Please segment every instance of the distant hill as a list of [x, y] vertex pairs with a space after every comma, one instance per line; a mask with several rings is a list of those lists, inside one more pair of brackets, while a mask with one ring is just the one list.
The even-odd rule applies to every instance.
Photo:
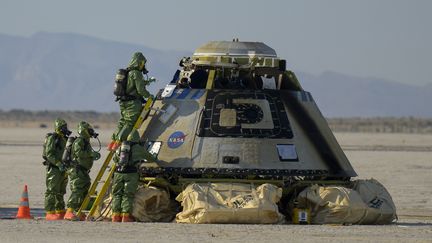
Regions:
[[[43, 128], [48, 127], [52, 127], [53, 122], [56, 118], [60, 117], [66, 120], [71, 128], [75, 127], [80, 121], [84, 120], [98, 128], [108, 128], [113, 129], [117, 124], [119, 117], [119, 112], [113, 112], [77, 111], [39, 111], [17, 110], [4, 111], [0, 110], [0, 128], [11, 127], [33, 128], [38, 127]], [[385, 133], [407, 133], [432, 134], [432, 118], [425, 118], [403, 117], [398, 118], [390, 117], [371, 117], [365, 118], [351, 117], [349, 118], [328, 118], [327, 121], [333, 132], [362, 132]], [[432, 146], [428, 146], [431, 148], [427, 151], [432, 151]]]
[[432, 117], [432, 84], [424, 86], [413, 86], [376, 78], [362, 78], [345, 75], [333, 72], [326, 72], [318, 76], [302, 73], [297, 73], [300, 79], [304, 89], [310, 91], [315, 99], [324, 116], [329, 117], [351, 117], [355, 116], [359, 117], [390, 116], [400, 117], [404, 116], [427, 117]]
[[180, 58], [191, 53], [176, 51], [163, 51], [150, 48], [143, 45], [136, 45], [103, 40], [91, 37], [76, 34], [39, 32], [28, 38], [0, 35], [0, 83], [2, 87], [0, 91], [0, 109], [60, 110], [81, 110], [114, 111], [118, 109], [118, 105], [114, 101], [112, 92], [115, 73], [119, 68], [126, 67], [134, 51], [142, 51], [148, 60], [149, 75], [154, 76], [159, 80], [158, 87], [152, 87], [153, 91], [160, 88], [170, 81], [178, 65]]
[[0, 110], [0, 127], [32, 127], [30, 128], [38, 127], [43, 128], [48, 127], [52, 128], [53, 122], [56, 118], [62, 118], [66, 120], [70, 129], [75, 128], [80, 121], [86, 121], [93, 125], [96, 128], [116, 128], [119, 117], [119, 112], [106, 112], [84, 111], [32, 111], [16, 109], [13, 109], [9, 111], [4, 111]]
[[[181, 57], [190, 55], [193, 51], [188, 52], [180, 51], [158, 50], [141, 45], [130, 44], [104, 40], [77, 34], [39, 32], [28, 38], [4, 35], [0, 34], [0, 109], [6, 110], [15, 109], [38, 110], [92, 110], [104, 112], [117, 111], [119, 106], [113, 101], [112, 91], [114, 75], [117, 69], [126, 66], [133, 52], [140, 51], [148, 58], [149, 75], [157, 77], [160, 81], [151, 87], [152, 92], [168, 83], [177, 68]], [[345, 75], [334, 72], [326, 72], [317, 76], [292, 70], [296, 72], [304, 88], [311, 92], [322, 112], [326, 117], [377, 116], [409, 116], [432, 117], [432, 110], [429, 106], [432, 102], [432, 83], [423, 87], [413, 86], [375, 78], [362, 78]]]

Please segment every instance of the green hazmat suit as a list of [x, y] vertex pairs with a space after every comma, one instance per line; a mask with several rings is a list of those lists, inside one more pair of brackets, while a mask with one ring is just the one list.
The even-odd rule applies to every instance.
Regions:
[[64, 196], [66, 192], [66, 188], [68, 180], [67, 175], [61, 161], [63, 152], [66, 144], [67, 138], [65, 134], [67, 130], [67, 123], [62, 119], [56, 119], [55, 124], [55, 132], [47, 135], [44, 145], [43, 157], [45, 160], [44, 164], [46, 165], [46, 181], [45, 204], [45, 211], [49, 214], [59, 213], [64, 212], [65, 208]]
[[134, 197], [138, 186], [139, 176], [137, 171], [140, 163], [144, 160], [151, 162], [154, 161], [153, 156], [139, 143], [140, 139], [137, 131], [133, 130], [131, 134], [128, 136], [127, 141], [130, 142], [130, 150], [127, 163], [123, 167], [120, 163], [120, 155], [122, 147], [118, 149], [113, 160], [116, 162], [116, 170], [114, 174], [112, 192], [113, 196], [112, 203], [112, 210], [113, 214], [127, 213], [130, 214], [132, 213]]
[[146, 59], [141, 52], [137, 52], [133, 54], [133, 55], [128, 67], [129, 70], [127, 83], [126, 90], [127, 99], [122, 99], [119, 101], [120, 111], [121, 116], [119, 120], [117, 130], [113, 135], [111, 139], [119, 141], [125, 141], [127, 137], [131, 131], [135, 123], [141, 112], [144, 98], [148, 98], [151, 94], [146, 90], [146, 86], [152, 81], [148, 80], [145, 80], [142, 73], [145, 68]]
[[79, 137], [77, 137], [72, 146], [71, 156], [73, 161], [71, 169], [69, 170], [70, 184], [71, 194], [67, 204], [68, 208], [74, 211], [78, 210], [87, 194], [91, 184], [89, 173], [94, 161], [100, 158], [100, 153], [93, 151], [93, 150], [90, 144], [90, 137], [89, 130], [93, 128], [86, 122], [80, 122], [78, 126], [78, 131]]

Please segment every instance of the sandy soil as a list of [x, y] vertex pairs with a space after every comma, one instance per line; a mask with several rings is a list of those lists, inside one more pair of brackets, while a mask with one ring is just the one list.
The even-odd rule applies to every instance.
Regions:
[[[338, 226], [258, 225], [188, 225], [169, 223], [143, 223], [117, 224], [102, 222], [47, 222], [43, 220], [0, 220], [0, 242], [54, 242], [60, 240], [70, 242], [148, 242], [152, 241], [169, 242], [301, 242], [432, 242], [432, 176], [432, 135], [394, 134], [372, 134], [338, 133], [336, 137], [344, 149], [360, 178], [375, 178], [386, 186], [393, 198], [398, 210], [399, 220], [397, 224], [384, 226]], [[43, 208], [43, 195], [45, 188], [44, 168], [41, 164], [41, 153], [42, 141], [48, 130], [36, 129], [0, 128], [0, 204], [0, 208], [17, 207], [24, 184], [28, 184], [30, 204], [31, 208]], [[108, 142], [110, 130], [100, 130], [101, 141]], [[100, 162], [96, 162], [92, 175], [94, 177]], [[97, 142], [93, 145], [98, 147]]]

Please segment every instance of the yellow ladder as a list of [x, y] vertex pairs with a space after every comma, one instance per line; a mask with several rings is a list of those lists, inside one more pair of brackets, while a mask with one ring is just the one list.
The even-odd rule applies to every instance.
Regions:
[[[90, 188], [79, 209], [76, 215], [81, 215], [81, 213], [87, 213], [87, 220], [94, 220], [94, 215], [97, 207], [105, 195], [111, 183], [114, 172], [116, 167], [114, 163], [109, 164], [112, 160], [115, 151], [110, 151], [107, 156]], [[153, 98], [149, 97], [143, 108], [141, 113], [134, 125], [133, 130], [138, 130], [147, 118], [153, 105]], [[93, 203], [90, 210], [86, 210], [91, 202], [91, 199], [95, 199]], [[108, 169], [109, 167], [109, 172], [103, 181], [102, 178]], [[96, 191], [99, 184], [103, 184], [99, 192]], [[140, 133], [140, 138], [142, 135]]]

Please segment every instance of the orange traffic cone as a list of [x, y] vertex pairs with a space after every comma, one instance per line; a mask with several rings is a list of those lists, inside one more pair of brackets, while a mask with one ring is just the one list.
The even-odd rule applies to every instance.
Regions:
[[24, 190], [21, 197], [20, 201], [20, 205], [17, 212], [16, 219], [30, 219], [34, 218], [30, 215], [30, 211], [28, 195], [27, 185], [25, 185]]

